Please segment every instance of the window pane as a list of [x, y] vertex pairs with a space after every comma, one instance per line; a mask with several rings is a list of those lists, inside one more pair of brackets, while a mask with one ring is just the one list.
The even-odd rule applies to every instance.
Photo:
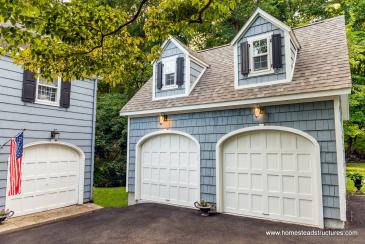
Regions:
[[259, 70], [266, 69], [268, 68], [267, 59], [267, 55], [262, 55], [264, 56], [254, 57], [254, 70]]
[[36, 97], [40, 100], [55, 102], [56, 102], [56, 100], [57, 88], [47, 87], [49, 86], [38, 85], [38, 97]]
[[165, 79], [165, 85], [174, 85], [175, 83], [175, 74], [173, 73], [169, 73], [171, 74], [166, 74]]
[[261, 39], [263, 40], [254, 41], [253, 44], [253, 51], [254, 55], [262, 54], [267, 53], [267, 39]]

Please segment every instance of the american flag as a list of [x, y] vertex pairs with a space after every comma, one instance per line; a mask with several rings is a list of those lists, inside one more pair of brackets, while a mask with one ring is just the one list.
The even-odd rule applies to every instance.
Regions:
[[21, 174], [22, 170], [23, 146], [23, 132], [11, 139], [10, 148], [9, 171], [10, 181], [9, 179], [10, 184], [9, 187], [8, 196], [10, 196], [17, 195], [21, 193]]

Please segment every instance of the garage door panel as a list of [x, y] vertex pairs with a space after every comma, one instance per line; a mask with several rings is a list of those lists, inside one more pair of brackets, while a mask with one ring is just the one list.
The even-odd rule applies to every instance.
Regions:
[[295, 155], [292, 153], [282, 153], [281, 156], [281, 170], [288, 171], [296, 171], [296, 166]]
[[315, 171], [315, 148], [312, 142], [305, 138], [290, 132], [268, 130], [266, 131], [256, 131], [244, 134], [237, 135], [227, 140], [223, 145], [222, 175], [223, 191], [223, 211], [228, 213], [239, 214], [263, 218], [311, 224], [318, 223], [316, 208], [319, 204], [315, 183], [319, 173]]
[[311, 166], [310, 162], [311, 156], [310, 154], [297, 154], [297, 170], [300, 171], [311, 171]]
[[[146, 200], [188, 206], [192, 206], [195, 201], [199, 200], [199, 173], [200, 167], [198, 154], [199, 150], [197, 144], [189, 138], [181, 135], [169, 134], [165, 134], [152, 137], [142, 144], [141, 150], [141, 154], [152, 155], [151, 180], [142, 173], [148, 166], [148, 161], [143, 161], [147, 156], [141, 159], [142, 176], [141, 199]], [[155, 185], [159, 185], [158, 190]], [[160, 147], [155, 146], [160, 144]]]

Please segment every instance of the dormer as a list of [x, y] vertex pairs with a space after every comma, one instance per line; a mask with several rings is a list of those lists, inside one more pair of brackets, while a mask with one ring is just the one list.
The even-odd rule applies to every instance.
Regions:
[[235, 89], [249, 88], [289, 82], [292, 80], [297, 53], [300, 47], [298, 42], [291, 28], [264, 11], [258, 8], [231, 42], [231, 44], [234, 48], [234, 57]]
[[208, 66], [197, 54], [175, 38], [170, 36], [162, 45], [162, 52], [160, 58], [153, 62], [153, 85], [152, 94], [153, 100], [168, 99], [188, 96], [204, 73]]

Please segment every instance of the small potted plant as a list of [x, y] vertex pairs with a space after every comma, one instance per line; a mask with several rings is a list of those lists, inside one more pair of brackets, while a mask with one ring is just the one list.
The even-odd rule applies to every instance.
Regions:
[[348, 175], [351, 180], [353, 181], [354, 185], [357, 189], [357, 192], [361, 192], [360, 191], [363, 185], [363, 180], [364, 176], [359, 173], [355, 172], [357, 173], [352, 173]]
[[197, 208], [201, 211], [201, 215], [204, 216], [209, 216], [209, 213], [212, 207], [213, 206], [209, 203], [203, 200], [199, 201], [201, 202], [196, 202], [195, 201], [194, 206]]
[[4, 210], [0, 210], [0, 223], [4, 222], [6, 219], [11, 217], [15, 214], [14, 213], [13, 211], [2, 209]]

